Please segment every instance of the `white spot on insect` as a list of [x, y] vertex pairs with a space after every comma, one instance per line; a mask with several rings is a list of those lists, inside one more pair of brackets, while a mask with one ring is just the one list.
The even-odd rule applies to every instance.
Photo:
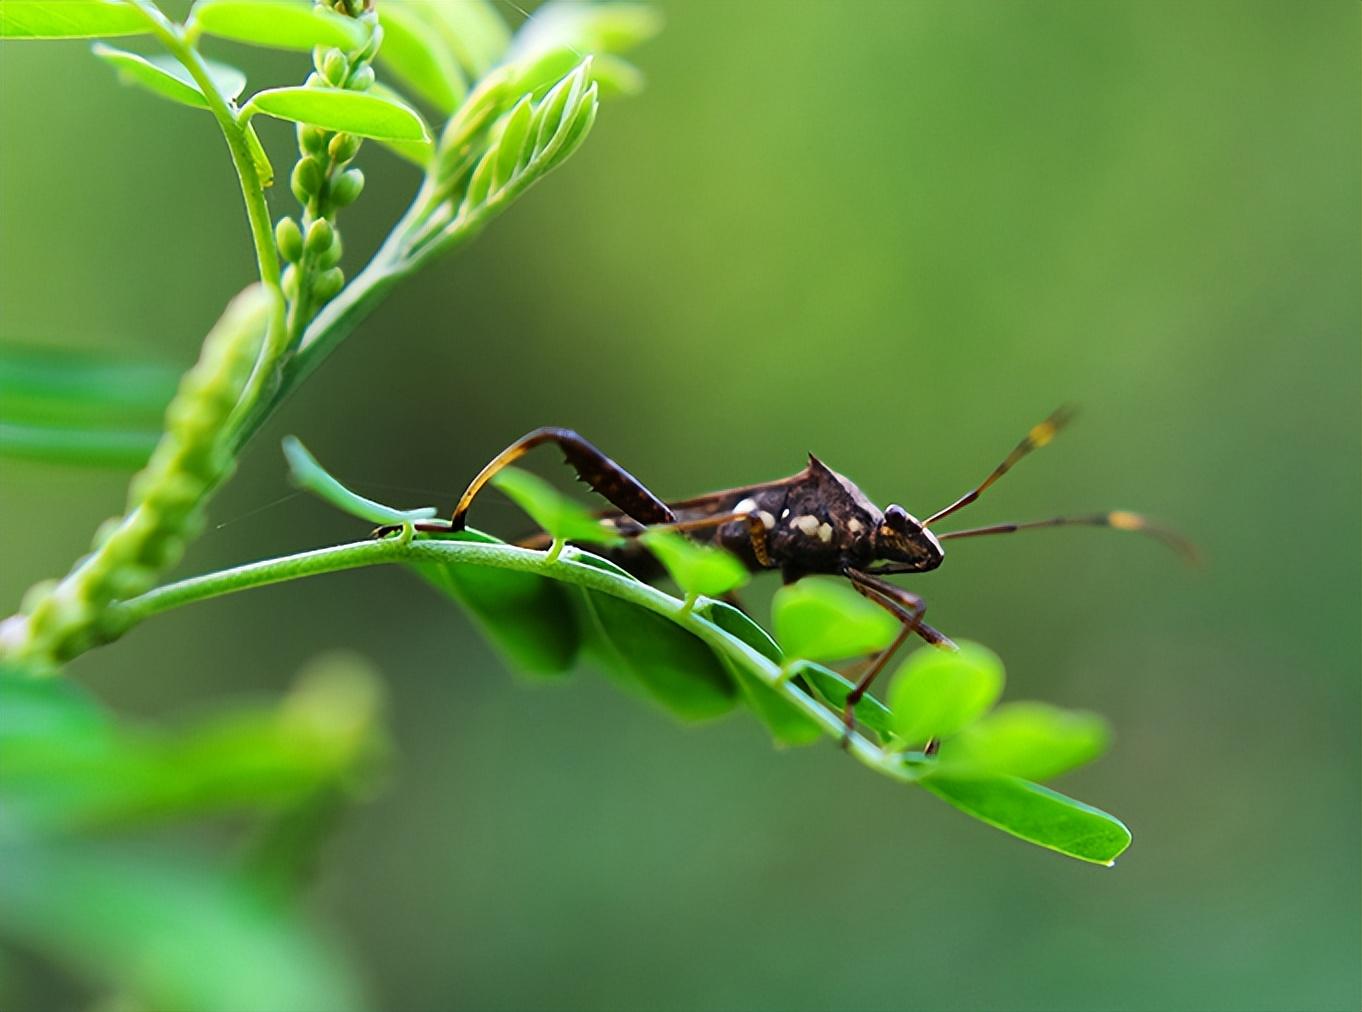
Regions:
[[818, 518], [812, 515], [806, 514], [794, 518], [790, 521], [790, 525], [809, 537], [813, 537], [817, 535], [819, 530], [819, 523]]
[[748, 497], [743, 499], [734, 506], [734, 512], [743, 513], [751, 513], [756, 510], [757, 504], [753, 498]]
[[776, 521], [774, 516], [769, 512], [763, 510], [758, 512], [756, 515], [765, 528], [765, 529], [770, 530], [774, 528]]
[[784, 519], [788, 518], [790, 514], [790, 510], [787, 508], [782, 511], [780, 519], [784, 520]]
[[833, 529], [829, 523], [825, 522], [818, 527], [817, 533], [820, 540], [825, 543], [831, 543], [833, 535]]
[[862, 523], [856, 519], [852, 519], [847, 522], [847, 527], [850, 532], [854, 534], [859, 534], [863, 529]]

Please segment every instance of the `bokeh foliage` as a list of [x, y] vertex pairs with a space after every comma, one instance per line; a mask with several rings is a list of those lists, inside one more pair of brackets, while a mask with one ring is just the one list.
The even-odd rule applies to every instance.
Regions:
[[[650, 92], [595, 136], [553, 200], [531, 200], [471, 255], [404, 291], [278, 422], [360, 477], [450, 495], [508, 437], [545, 421], [576, 425], [667, 495], [791, 472], [810, 448], [878, 494], [926, 511], [956, 494], [1039, 414], [1070, 398], [1086, 406], [1083, 422], [990, 500], [990, 519], [1125, 504], [1175, 520], [1207, 548], [1207, 571], [1190, 578], [1144, 547], [1086, 531], [959, 546], [923, 591], [941, 628], [997, 646], [1024, 693], [1112, 713], [1120, 743], [1099, 777], [1142, 836], [1118, 875], [1093, 876], [963, 827], [924, 803], [864, 830], [854, 814], [885, 801], [883, 786], [806, 753], [772, 757], [762, 737], [735, 724], [685, 735], [588, 683], [526, 697], [443, 602], [393, 575], [366, 573], [236, 599], [150, 626], [80, 671], [117, 707], [161, 716], [229, 691], [272, 689], [339, 630], [389, 670], [404, 777], [343, 836], [324, 891], [389, 1004], [639, 1005], [661, 990], [687, 1006], [806, 1007], [835, 1004], [1034, 1008], [1357, 1006], [1358, 200], [1357, 8], [1350, 4], [938, 4], [670, 6], [668, 32], [649, 50]], [[43, 344], [127, 347], [186, 366], [218, 306], [250, 276], [215, 137], [183, 111], [174, 130], [72, 44], [57, 56], [7, 51], [0, 72], [5, 96], [78, 86], [86, 99], [54, 109], [0, 101], [6, 137], [43, 135], [50, 157], [0, 152], [5, 336]], [[87, 532], [120, 503], [123, 481], [8, 463], [0, 486], [6, 599], [84, 550]], [[287, 492], [270, 438], [220, 502], [186, 573], [298, 546], [300, 528], [319, 544], [352, 536], [352, 524], [299, 501], [251, 514]], [[905, 934], [863, 947], [865, 909], [883, 909], [889, 872]], [[352, 212], [354, 257], [391, 216], [377, 206]], [[135, 259], [148, 268], [109, 284], [110, 264]], [[791, 960], [814, 937], [836, 958]], [[49, 242], [57, 220], [100, 224]], [[286, 131], [264, 138], [282, 164], [291, 142]], [[479, 342], [475, 366], [450, 334]], [[508, 727], [536, 748], [511, 748]]]

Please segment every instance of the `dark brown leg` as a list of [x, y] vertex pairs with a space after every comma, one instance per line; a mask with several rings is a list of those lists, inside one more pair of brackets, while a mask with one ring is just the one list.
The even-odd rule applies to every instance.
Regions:
[[855, 728], [854, 708], [905, 641], [919, 629], [926, 607], [925, 602], [917, 595], [856, 570], [850, 569], [845, 572], [856, 590], [900, 619], [902, 626], [894, 640], [879, 654], [857, 682], [845, 700], [843, 718], [849, 734]]
[[472, 481], [459, 500], [450, 522], [450, 530], [461, 531], [466, 527], [466, 515], [473, 500], [482, 487], [499, 471], [543, 443], [550, 442], [557, 444], [582, 481], [628, 516], [642, 524], [665, 524], [673, 522], [675, 518], [671, 510], [635, 478], [588, 441], [572, 430], [562, 428], [544, 427], [533, 431], [518, 439], [489, 462]]
[[661, 531], [688, 532], [707, 529], [733, 522], [745, 522], [748, 527], [751, 543], [755, 557], [762, 566], [771, 566], [767, 548], [767, 529], [756, 514], [745, 512], [729, 512], [704, 517], [660, 524], [629, 530], [618, 530], [622, 536], [629, 537], [653, 531]]

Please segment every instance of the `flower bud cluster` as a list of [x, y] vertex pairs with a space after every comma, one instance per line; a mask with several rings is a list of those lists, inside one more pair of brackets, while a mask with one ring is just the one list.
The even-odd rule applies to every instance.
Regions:
[[247, 382], [270, 318], [271, 296], [258, 284], [236, 296], [206, 339], [198, 362], [186, 373], [166, 412], [164, 433], [146, 467], [132, 481], [126, 515], [108, 520], [96, 533], [92, 552], [59, 582], [34, 587], [25, 598], [21, 628], [8, 628], [0, 639], [0, 648], [34, 664], [51, 667], [118, 633], [103, 618], [108, 604], [149, 591], [161, 573], [175, 564], [202, 524], [202, 504], [208, 492], [231, 474], [235, 460], [227, 441], [227, 422]]
[[[299, 158], [290, 177], [291, 188], [302, 209], [299, 219], [284, 217], [277, 223], [275, 236], [279, 252], [286, 264], [282, 278], [282, 287], [290, 305], [290, 329], [300, 331], [312, 315], [343, 289], [345, 277], [339, 264], [342, 254], [341, 236], [335, 226], [338, 212], [358, 199], [366, 183], [362, 171], [351, 164], [362, 146], [360, 137], [301, 123], [297, 128]], [[307, 86], [367, 92], [376, 81], [371, 63], [381, 40], [381, 29], [374, 25], [368, 42], [360, 49], [349, 54], [338, 48], [316, 47], [313, 51], [314, 73], [307, 79]], [[327, 0], [320, 4], [346, 16], [372, 18], [367, 0]]]

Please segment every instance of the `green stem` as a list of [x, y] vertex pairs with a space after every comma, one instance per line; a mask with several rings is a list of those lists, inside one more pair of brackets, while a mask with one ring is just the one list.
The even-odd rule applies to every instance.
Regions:
[[865, 765], [905, 782], [915, 779], [898, 755], [884, 751], [858, 733], [847, 734], [842, 719], [782, 677], [782, 669], [768, 658], [692, 611], [683, 610], [683, 602], [647, 584], [622, 578], [575, 560], [576, 550], [568, 549], [556, 561], [547, 561], [543, 552], [508, 545], [438, 540], [415, 540], [404, 544], [400, 538], [346, 544], [249, 564], [167, 585], [111, 607], [108, 614], [122, 633], [151, 616], [195, 602], [302, 577], [387, 563], [428, 563], [478, 565], [537, 574], [620, 598], [664, 617], [698, 637], [710, 647], [746, 669], [816, 723], [829, 737], [844, 741], [846, 750]]

